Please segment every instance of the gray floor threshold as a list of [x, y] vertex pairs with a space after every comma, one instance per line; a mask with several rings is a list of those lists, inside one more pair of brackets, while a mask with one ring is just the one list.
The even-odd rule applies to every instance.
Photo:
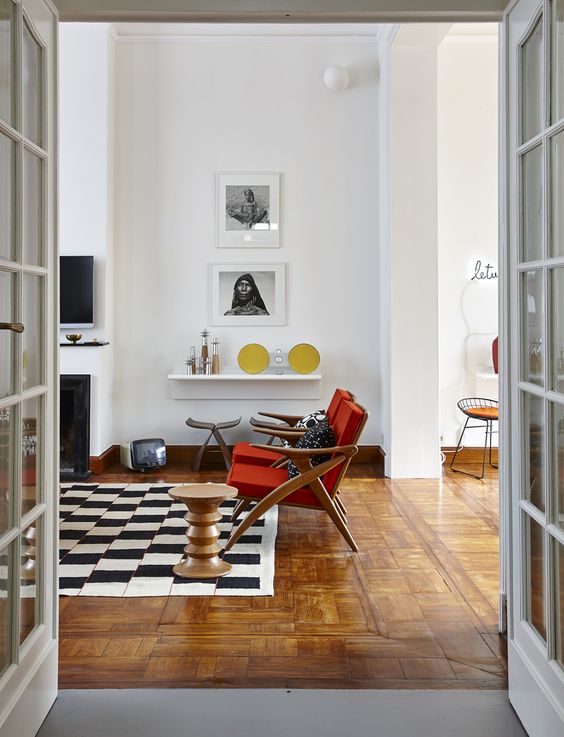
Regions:
[[527, 737], [525, 732], [510, 704], [505, 691], [399, 691], [341, 690], [151, 689], [133, 690], [62, 690], [37, 737], [367, 737], [371, 735], [387, 737]]

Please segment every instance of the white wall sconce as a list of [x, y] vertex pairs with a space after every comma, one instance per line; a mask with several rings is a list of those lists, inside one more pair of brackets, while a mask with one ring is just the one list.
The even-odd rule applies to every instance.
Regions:
[[327, 68], [323, 76], [324, 82], [327, 88], [333, 91], [338, 91], [346, 89], [349, 84], [349, 75], [345, 67], [337, 66], [332, 66]]

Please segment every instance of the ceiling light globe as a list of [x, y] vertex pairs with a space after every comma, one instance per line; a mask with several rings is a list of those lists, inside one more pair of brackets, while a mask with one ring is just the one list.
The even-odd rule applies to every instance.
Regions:
[[333, 91], [345, 90], [349, 84], [349, 75], [346, 69], [340, 66], [332, 66], [327, 68], [323, 76], [324, 82], [327, 88]]

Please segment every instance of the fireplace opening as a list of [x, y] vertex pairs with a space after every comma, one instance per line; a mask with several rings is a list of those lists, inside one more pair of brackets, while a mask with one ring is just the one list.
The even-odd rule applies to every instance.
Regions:
[[89, 459], [90, 451], [89, 442], [90, 420], [90, 375], [60, 375], [60, 480], [75, 480], [88, 478], [91, 474], [89, 470]]

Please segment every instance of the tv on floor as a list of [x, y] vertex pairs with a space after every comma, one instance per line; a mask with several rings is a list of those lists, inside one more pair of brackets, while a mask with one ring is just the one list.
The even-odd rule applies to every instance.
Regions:
[[94, 326], [94, 256], [60, 256], [60, 328], [89, 328]]

